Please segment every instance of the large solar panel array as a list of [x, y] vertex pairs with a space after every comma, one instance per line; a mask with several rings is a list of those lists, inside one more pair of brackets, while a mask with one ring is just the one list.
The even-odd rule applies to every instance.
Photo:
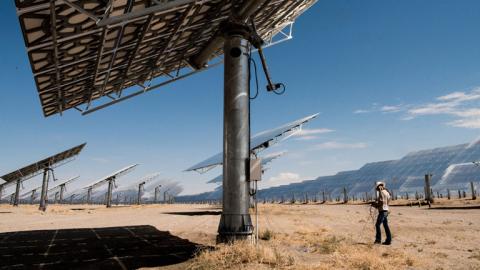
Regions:
[[[162, 77], [168, 80], [176, 78], [183, 67], [192, 68], [191, 59], [198, 55], [218, 33], [219, 25], [248, 4], [261, 3], [260, 10], [253, 15], [258, 32], [263, 39], [270, 40], [304, 11], [314, 4], [317, 0], [235, 0], [171, 0], [167, 1], [153, 0], [105, 0], [101, 1], [85, 0], [15, 0], [19, 19], [32, 70], [45, 116], [50, 116], [72, 108], [83, 110], [88, 109], [93, 101], [104, 96], [114, 99], [120, 98], [124, 89], [134, 86], [144, 89], [153, 78]], [[219, 47], [209, 58], [221, 55], [223, 50]], [[86, 104], [85, 108], [79, 108], [81, 104]]]
[[474, 165], [472, 161], [480, 160], [480, 141], [472, 144], [462, 144], [412, 152], [400, 159], [369, 163], [357, 170], [343, 172], [330, 176], [321, 176], [315, 180], [278, 187], [261, 191], [262, 196], [278, 197], [282, 195], [289, 196], [293, 193], [316, 192], [326, 191], [333, 194], [341, 194], [345, 186], [350, 194], [362, 195], [366, 192], [372, 192], [374, 181], [385, 180], [389, 189], [400, 194], [420, 192], [424, 192], [424, 174], [432, 174], [431, 184], [434, 192], [441, 192], [445, 193], [447, 189], [470, 191], [470, 181], [480, 184], [480, 167]]
[[62, 152], [39, 161], [7, 174], [0, 177], [7, 182], [12, 182], [20, 179], [23, 180], [33, 177], [37, 175], [47, 168], [52, 168], [57, 167], [62, 164], [70, 160], [80, 153], [86, 144], [85, 143]]

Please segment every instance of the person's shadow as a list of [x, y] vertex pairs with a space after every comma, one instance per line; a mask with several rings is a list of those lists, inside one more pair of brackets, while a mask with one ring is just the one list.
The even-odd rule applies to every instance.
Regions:
[[153, 267], [164, 266], [184, 262], [193, 257], [198, 250], [206, 247], [172, 235], [168, 232], [158, 230], [152, 226], [135, 226], [79, 229], [46, 230], [0, 233], [0, 269], [134, 269], [142, 267]]

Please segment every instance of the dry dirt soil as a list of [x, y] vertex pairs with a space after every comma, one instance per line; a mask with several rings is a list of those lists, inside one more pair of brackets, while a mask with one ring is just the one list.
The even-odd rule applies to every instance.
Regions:
[[[164, 269], [267, 269], [271, 268], [282, 269], [480, 269], [480, 215], [479, 202], [469, 201], [449, 201], [443, 200], [429, 209], [425, 206], [396, 206], [391, 208], [389, 219], [394, 241], [391, 246], [373, 245], [374, 235], [373, 219], [376, 213], [368, 205], [356, 204], [285, 204], [259, 204], [259, 232], [261, 239], [257, 248], [250, 245], [240, 244], [236, 248], [215, 244], [216, 232], [220, 216], [218, 206], [189, 204], [126, 206], [115, 206], [108, 209], [101, 205], [50, 205], [45, 213], [38, 211], [37, 206], [25, 205], [14, 207], [4, 204], [0, 206], [0, 268], [22, 268], [22, 264], [46, 269], [60, 266], [65, 262], [81, 265], [106, 265], [112, 269], [152, 267]], [[121, 242], [133, 238], [137, 242]], [[34, 241], [41, 235], [42, 240]], [[461, 208], [478, 206], [471, 209]], [[244, 249], [251, 250], [244, 254]]]

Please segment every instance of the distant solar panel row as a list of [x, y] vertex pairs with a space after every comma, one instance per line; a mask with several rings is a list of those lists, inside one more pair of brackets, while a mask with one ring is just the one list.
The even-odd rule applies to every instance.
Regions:
[[[208, 42], [216, 36], [220, 23], [226, 20], [248, 1], [244, 0], [204, 0], [200, 1], [120, 0], [101, 1], [87, 0], [59, 0], [55, 1], [39, 0], [16, 0], [17, 12], [22, 30], [44, 115], [49, 116], [85, 104], [89, 107], [92, 101], [104, 96], [120, 97], [124, 89], [136, 85], [143, 87], [145, 82], [157, 77], [170, 78], [183, 67], [189, 67], [190, 60], [201, 52]], [[259, 34], [266, 39], [278, 33], [287, 23], [291, 23], [305, 10], [316, 2], [316, 0], [299, 1], [295, 0], [263, 1], [261, 9], [254, 17]], [[223, 54], [220, 49], [210, 57]]]

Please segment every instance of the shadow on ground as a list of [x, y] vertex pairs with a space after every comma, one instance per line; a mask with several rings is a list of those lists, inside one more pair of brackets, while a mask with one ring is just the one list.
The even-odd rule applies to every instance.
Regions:
[[154, 226], [141, 226], [115, 227], [82, 229], [46, 230], [4, 233], [0, 233], [0, 269], [135, 269], [141, 267], [155, 267], [175, 264], [190, 260], [198, 250], [206, 247], [172, 235], [168, 232], [158, 231]]
[[222, 212], [220, 211], [191, 211], [189, 212], [165, 212], [162, 214], [177, 215], [195, 216], [213, 215], [221, 215]]
[[454, 206], [436, 207], [428, 208], [428, 210], [469, 210], [480, 209], [480, 206], [476, 205], [478, 206]]

